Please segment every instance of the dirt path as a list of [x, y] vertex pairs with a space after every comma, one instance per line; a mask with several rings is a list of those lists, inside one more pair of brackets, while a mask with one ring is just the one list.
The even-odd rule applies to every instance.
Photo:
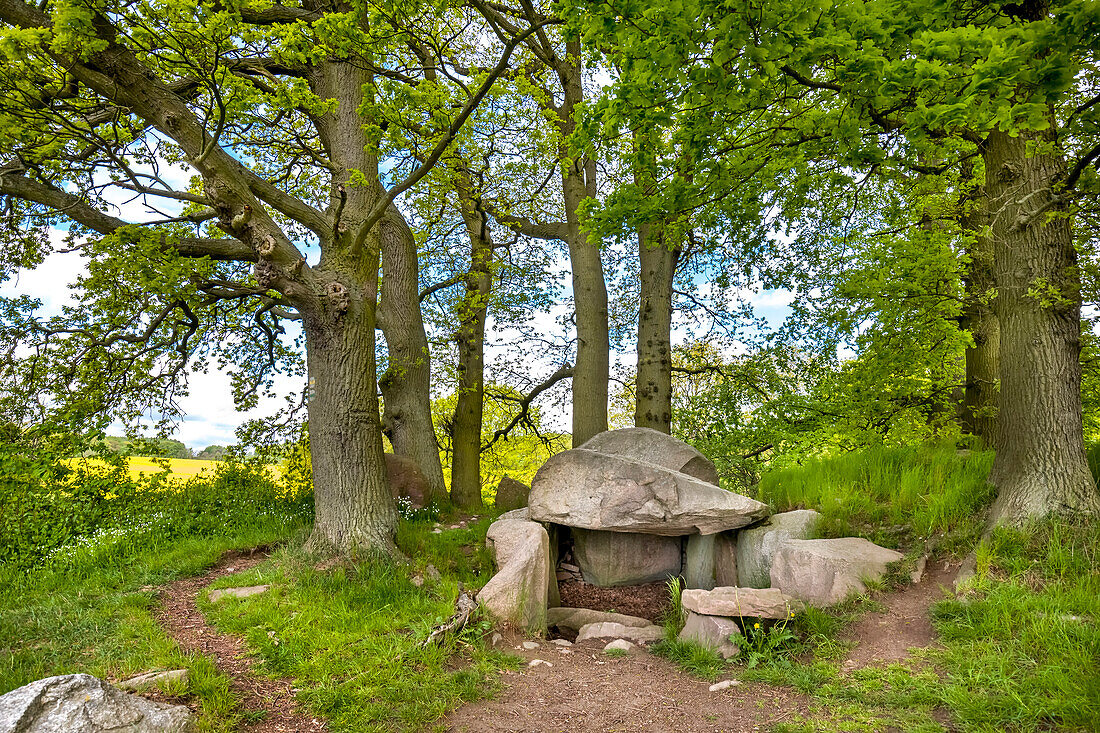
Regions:
[[[737, 733], [771, 729], [775, 724], [808, 715], [810, 699], [788, 688], [748, 682], [719, 692], [710, 692], [709, 684], [680, 671], [673, 663], [638, 649], [625, 658], [613, 659], [601, 653], [606, 640], [590, 640], [568, 648], [569, 654], [551, 642], [539, 641], [539, 648], [525, 651], [520, 645], [525, 637], [509, 635], [501, 643], [528, 662], [541, 658], [554, 666], [525, 667], [517, 672], [506, 672], [503, 678], [506, 688], [495, 699], [468, 705], [450, 714], [445, 721], [450, 731], [476, 733], [563, 732], [652, 732], [676, 730], [691, 733]], [[940, 561], [930, 561], [919, 583], [877, 597], [888, 610], [865, 615], [843, 638], [855, 644], [842, 671], [895, 662], [909, 657], [909, 649], [937, 644], [929, 609], [950, 586], [955, 573]], [[729, 668], [727, 678], [735, 680], [738, 668]]]
[[243, 641], [238, 637], [222, 633], [207, 623], [196, 603], [198, 594], [216, 579], [254, 567], [266, 558], [266, 551], [228, 552], [203, 575], [178, 580], [165, 587], [160, 594], [161, 605], [155, 614], [156, 620], [184, 651], [196, 652], [213, 657], [219, 670], [229, 677], [231, 688], [239, 697], [247, 717], [257, 716], [256, 722], [246, 724], [242, 729], [251, 733], [288, 733], [326, 730], [324, 723], [301, 711], [296, 703], [292, 682], [253, 674], [254, 661], [250, 656]]
[[937, 637], [931, 622], [930, 607], [944, 597], [945, 589], [949, 589], [957, 567], [946, 565], [944, 560], [930, 560], [925, 568], [919, 583], [906, 586], [897, 592], [880, 595], [876, 598], [886, 606], [887, 611], [869, 613], [859, 620], [842, 639], [856, 644], [841, 668], [845, 671], [900, 661], [909, 657], [909, 649], [929, 647], [937, 643]]
[[464, 732], [512, 733], [539, 731], [569, 733], [620, 732], [624, 733], [681, 731], [686, 733], [743, 732], [763, 730], [776, 723], [806, 713], [807, 698], [789, 689], [749, 682], [717, 692], [710, 692], [709, 683], [685, 674], [672, 663], [639, 649], [622, 658], [609, 658], [601, 652], [607, 640], [590, 640], [565, 648], [569, 654], [551, 642], [539, 641], [540, 647], [533, 650], [515, 649], [525, 638], [509, 634], [502, 643], [529, 662], [541, 658], [554, 666], [525, 667], [519, 672], [504, 672], [505, 690], [494, 699], [468, 705], [450, 714], [445, 721], [449, 730]]

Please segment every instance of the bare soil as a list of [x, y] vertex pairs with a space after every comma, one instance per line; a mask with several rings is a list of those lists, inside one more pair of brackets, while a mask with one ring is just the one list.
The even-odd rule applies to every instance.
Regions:
[[655, 732], [681, 731], [686, 733], [743, 732], [764, 730], [778, 722], [806, 713], [808, 699], [792, 690], [749, 682], [718, 692], [710, 692], [709, 683], [681, 672], [674, 664], [638, 648], [624, 657], [611, 658], [601, 652], [608, 640], [589, 640], [564, 648], [542, 640], [538, 649], [524, 650], [520, 645], [525, 637], [508, 634], [501, 644], [529, 662], [537, 658], [549, 662], [554, 666], [524, 667], [520, 672], [504, 671], [505, 690], [494, 699], [467, 705], [451, 713], [445, 720], [448, 730], [475, 733], [563, 732]]
[[656, 582], [642, 585], [613, 587], [598, 587], [581, 581], [569, 580], [558, 583], [562, 606], [615, 612], [644, 618], [659, 624], [670, 607], [669, 591], [665, 582]]
[[927, 565], [919, 583], [905, 586], [896, 592], [880, 594], [877, 599], [886, 606], [886, 611], [869, 613], [855, 623], [842, 640], [854, 642], [855, 646], [842, 667], [843, 671], [900, 661], [910, 657], [909, 649], [929, 647], [937, 643], [937, 636], [931, 622], [930, 607], [949, 593], [956, 566], [947, 565], [941, 560], [931, 560]]
[[231, 688], [240, 700], [246, 719], [256, 718], [255, 722], [248, 723], [241, 729], [250, 733], [286, 733], [327, 730], [325, 724], [300, 709], [296, 702], [292, 681], [255, 674], [252, 669], [257, 663], [249, 654], [242, 639], [219, 631], [207, 623], [196, 603], [198, 594], [216, 579], [254, 567], [268, 556], [262, 547], [250, 552], [229, 552], [222, 556], [218, 563], [202, 575], [175, 581], [160, 591], [161, 607], [154, 613], [157, 621], [184, 651], [199, 653], [213, 657], [219, 670], [229, 677]]

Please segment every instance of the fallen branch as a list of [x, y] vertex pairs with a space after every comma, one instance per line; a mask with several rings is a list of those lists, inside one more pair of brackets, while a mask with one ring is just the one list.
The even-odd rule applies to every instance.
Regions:
[[473, 596], [460, 589], [455, 605], [457, 610], [448, 620], [432, 628], [426, 639], [421, 644], [421, 648], [440, 643], [446, 635], [459, 632], [466, 626], [470, 617], [477, 608], [478, 604]]

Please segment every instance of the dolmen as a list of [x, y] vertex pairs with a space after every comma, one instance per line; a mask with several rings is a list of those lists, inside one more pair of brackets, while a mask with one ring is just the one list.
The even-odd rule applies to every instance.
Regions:
[[[553, 455], [534, 476], [526, 507], [507, 512], [491, 525], [486, 536], [499, 570], [477, 596], [479, 602], [493, 618], [533, 633], [544, 633], [548, 624], [547, 610], [560, 606], [556, 577], [580, 576], [586, 583], [602, 587], [637, 585], [675, 577], [684, 580], [682, 600], [686, 623], [682, 637], [698, 641], [729, 657], [737, 651], [728, 639], [748, 619], [786, 619], [807, 605], [827, 606], [843, 600], [849, 593], [865, 591], [864, 579], [877, 579], [900, 554], [858, 538], [817, 539], [821, 515], [808, 509], [771, 515], [767, 504], [720, 488], [714, 464], [692, 446], [650, 428], [628, 428], [601, 433], [575, 449]], [[550, 626], [559, 626], [564, 618], [585, 617], [591, 624], [590, 635], [630, 627], [628, 638], [644, 643], [660, 638], [654, 630], [643, 631], [575, 608], [550, 612]]]

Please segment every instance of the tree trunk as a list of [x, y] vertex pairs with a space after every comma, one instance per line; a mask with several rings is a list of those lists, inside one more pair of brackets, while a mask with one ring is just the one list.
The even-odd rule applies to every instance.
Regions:
[[963, 432], [980, 438], [988, 445], [992, 445], [995, 430], [999, 373], [1000, 330], [992, 299], [996, 283], [993, 270], [994, 260], [993, 242], [985, 231], [990, 222], [987, 214], [984, 187], [978, 187], [973, 195], [961, 202], [964, 209], [960, 218], [960, 225], [970, 240], [967, 250], [967, 266], [963, 278], [965, 289], [965, 301], [959, 327], [970, 334], [973, 342], [965, 351], [965, 384], [961, 410], [961, 425]]
[[679, 252], [678, 248], [670, 248], [665, 240], [666, 232], [658, 225], [648, 224], [641, 227], [639, 233], [640, 285], [640, 303], [638, 321], [635, 423], [636, 427], [648, 427], [667, 434], [671, 433], [672, 388], [671, 379], [672, 358], [671, 352], [672, 284]]
[[1053, 134], [1022, 133], [1015, 137], [996, 130], [989, 134], [983, 152], [994, 248], [997, 291], [995, 310], [1000, 326], [1000, 400], [995, 432], [997, 451], [990, 477], [999, 492], [990, 514], [990, 526], [1019, 523], [1050, 514], [1098, 513], [1100, 498], [1084, 453], [1080, 388], [1080, 285], [1070, 221], [1062, 206], [1052, 203], [1052, 186], [1066, 173], [1061, 155], [1027, 153], [1027, 143], [1049, 143]]
[[456, 336], [458, 355], [457, 367], [458, 377], [457, 396], [453, 422], [451, 484], [451, 499], [456, 505], [465, 509], [477, 509], [482, 507], [480, 460], [484, 397], [484, 341], [488, 304], [492, 283], [490, 268], [493, 251], [487, 216], [474, 205], [469, 188], [465, 187], [460, 192], [462, 212], [471, 246], [470, 269], [465, 280], [465, 295], [460, 305], [459, 326]]
[[[575, 448], [595, 435], [608, 429], [607, 417], [610, 343], [609, 332], [608, 299], [599, 243], [590, 242], [588, 233], [580, 224], [580, 207], [585, 198], [596, 196], [596, 168], [594, 162], [579, 157], [563, 143], [560, 153], [563, 159], [574, 161], [563, 168], [562, 181], [567, 226], [577, 333], [577, 354], [572, 386], [572, 444]], [[581, 75], [579, 42], [567, 42], [566, 47], [567, 59], [557, 67], [564, 94], [564, 102], [558, 110], [560, 130], [563, 140], [567, 140], [575, 128], [574, 114], [584, 95]]]
[[387, 343], [389, 364], [380, 381], [384, 404], [383, 429], [393, 445], [394, 452], [414, 460], [427, 480], [432, 501], [444, 501], [447, 495], [431, 413], [430, 362], [427, 339], [419, 303], [418, 263], [414, 236], [395, 206], [389, 212], [378, 224], [381, 247], [382, 282], [378, 321]]
[[375, 373], [374, 293], [364, 297], [353, 293], [345, 313], [333, 307], [318, 315], [304, 315], [310, 393], [308, 406], [310, 441], [316, 516], [307, 548], [313, 552], [346, 554], [364, 550], [396, 554], [397, 511], [387, 482], [379, 422]]

